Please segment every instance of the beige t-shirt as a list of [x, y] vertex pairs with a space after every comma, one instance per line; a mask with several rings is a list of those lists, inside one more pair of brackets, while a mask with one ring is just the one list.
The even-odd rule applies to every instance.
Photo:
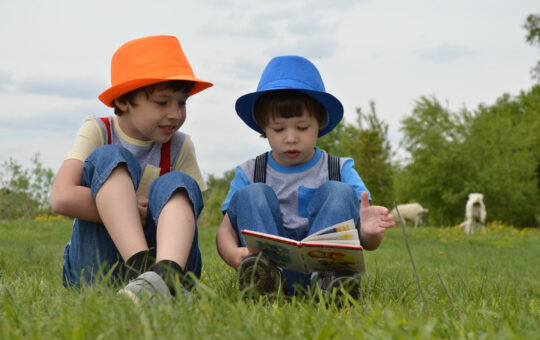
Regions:
[[[149, 158], [149, 153], [154, 153], [161, 148], [156, 147], [152, 141], [145, 141], [132, 138], [125, 134], [121, 129], [116, 118], [114, 115], [111, 126], [112, 144], [124, 146], [133, 153], [138, 160], [143, 172], [141, 180], [136, 194], [147, 197], [151, 183], [158, 177], [160, 172], [159, 163], [159, 155], [152, 155], [154, 159], [157, 157], [158, 161], [154, 166], [145, 160]], [[90, 153], [97, 148], [104, 145], [106, 138], [104, 125], [95, 118], [88, 118], [83, 124], [76, 135], [75, 140], [71, 149], [67, 154], [66, 159], [76, 159], [84, 162]], [[177, 131], [173, 141], [178, 140], [184, 140], [179, 150], [177, 145], [171, 145], [171, 160], [177, 159], [174, 163], [173, 170], [180, 171], [185, 173], [195, 179], [202, 191], [206, 190], [207, 188], [196, 159], [195, 150], [193, 143], [189, 135]], [[144, 154], [144, 159], [140, 156]]]

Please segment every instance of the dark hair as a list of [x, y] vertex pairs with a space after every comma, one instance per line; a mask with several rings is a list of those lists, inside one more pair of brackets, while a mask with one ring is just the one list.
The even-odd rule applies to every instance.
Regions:
[[[145, 93], [147, 100], [153, 92], [157, 89], [161, 90], [166, 89], [171, 90], [175, 92], [182, 91], [189, 93], [194, 86], [194, 82], [188, 81], [178, 80], [174, 80], [170, 81], [161, 82], [138, 88], [122, 95], [117, 98], [116, 100], [122, 103], [128, 103], [132, 105], [136, 105], [134, 101], [135, 97], [141, 92]], [[116, 105], [116, 101], [114, 101], [114, 113], [119, 116], [123, 114], [123, 111]]]
[[[328, 114], [326, 108], [320, 103], [310, 96], [302, 92], [294, 90], [274, 90], [272, 91], [267, 91], [258, 98], [254, 105], [254, 118], [258, 126], [263, 130], [268, 125], [270, 118], [280, 117], [285, 118], [298, 117], [302, 115], [305, 108], [310, 116], [315, 117], [321, 130], [328, 122]], [[264, 131], [261, 136], [266, 137]]]

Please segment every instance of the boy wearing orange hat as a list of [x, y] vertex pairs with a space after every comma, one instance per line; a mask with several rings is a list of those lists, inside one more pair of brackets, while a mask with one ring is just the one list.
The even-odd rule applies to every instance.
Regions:
[[98, 97], [106, 105], [114, 108], [115, 116], [87, 119], [78, 132], [73, 145], [57, 174], [51, 192], [51, 206], [55, 212], [74, 218], [72, 237], [64, 249], [63, 282], [65, 286], [80, 286], [82, 282], [91, 283], [108, 273], [113, 278], [129, 282], [120, 292], [136, 300], [144, 296], [169, 296], [176, 294], [190, 294], [183, 287], [189, 284], [188, 272], [200, 277], [202, 264], [198, 243], [196, 221], [203, 207], [201, 191], [206, 189], [196, 158], [193, 144], [189, 136], [179, 130], [186, 118], [186, 102], [188, 97], [209, 87], [211, 83], [196, 78], [177, 38], [172, 36], [151, 36], [127, 42], [116, 51], [111, 61], [111, 86]]
[[217, 248], [224, 261], [237, 270], [240, 286], [253, 282], [259, 293], [276, 292], [285, 281], [285, 294], [297, 293], [297, 287], [308, 288], [313, 284], [324, 290], [343, 287], [356, 297], [358, 293], [358, 274], [343, 270], [313, 275], [308, 275], [278, 268], [266, 258], [249, 252], [240, 230], [246, 229], [298, 240], [330, 226], [352, 219], [359, 230], [360, 242], [364, 249], [373, 250], [380, 245], [384, 231], [395, 225], [386, 207], [370, 206], [368, 191], [355, 169], [353, 159], [334, 157], [316, 147], [317, 139], [331, 131], [342, 119], [343, 107], [338, 99], [326, 91], [321, 77], [315, 66], [308, 59], [298, 56], [279, 56], [270, 61], [263, 72], [256, 91], [242, 96], [236, 101], [236, 112], [248, 126], [268, 139], [271, 151], [243, 163], [237, 167], [227, 196], [222, 205], [223, 219], [217, 235]]

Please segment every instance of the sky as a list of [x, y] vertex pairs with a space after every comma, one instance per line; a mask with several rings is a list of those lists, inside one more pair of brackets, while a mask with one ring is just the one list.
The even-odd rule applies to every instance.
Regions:
[[279, 55], [301, 55], [311, 60], [320, 71], [328, 92], [339, 98], [345, 109], [345, 122], [354, 122], [357, 108], [368, 109], [371, 101], [375, 102], [377, 115], [389, 125], [389, 141], [400, 156], [400, 121], [412, 112], [415, 101], [424, 96], [434, 96], [453, 112], [465, 108], [473, 110], [481, 104], [491, 105], [503, 94], [518, 95], [533, 85], [529, 71], [540, 58], [540, 49], [526, 43], [523, 25], [528, 14], [540, 14], [540, 2], [536, 0], [481, 0], [469, 1], [411, 0], [407, 1], [387, 0], [282, 0], [266, 1], [256, 0], [144, 1], [134, 0], [58, 1], [0, 0], [0, 164], [11, 158], [24, 166], [30, 166], [30, 159], [38, 152], [44, 166], [56, 171], [70, 148], [78, 128], [87, 117], [113, 115], [112, 110], [101, 103], [96, 97], [110, 86], [110, 60], [116, 49], [129, 40], [152, 35], [164, 34], [177, 36], [197, 77], [212, 82], [214, 86], [190, 98], [187, 103], [188, 117], [181, 130], [189, 134], [194, 141], [199, 162], [204, 174], [217, 176], [268, 149], [268, 144], [238, 118], [234, 109], [236, 98], [255, 91], [262, 71], [270, 59]]

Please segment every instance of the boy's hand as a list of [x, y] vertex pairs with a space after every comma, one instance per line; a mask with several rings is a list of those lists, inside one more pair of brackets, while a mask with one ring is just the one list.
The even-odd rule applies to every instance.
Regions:
[[253, 254], [247, 249], [249, 248], [246, 247], [238, 247], [236, 252], [235, 250], [235, 255], [233, 259], [233, 263], [232, 264], [236, 271], [237, 270], [238, 270], [240, 264], [243, 259], [248, 256]]
[[382, 206], [370, 206], [368, 193], [363, 191], [361, 198], [360, 210], [361, 230], [361, 239], [365, 248], [369, 250], [376, 249], [382, 240], [382, 235], [386, 230], [387, 228], [391, 228], [395, 226], [392, 215], [388, 213], [388, 209]]
[[136, 196], [138, 211], [139, 209], [139, 213], [143, 227], [145, 226], [147, 212], [148, 204], [148, 200], [146, 197], [142, 196]]

